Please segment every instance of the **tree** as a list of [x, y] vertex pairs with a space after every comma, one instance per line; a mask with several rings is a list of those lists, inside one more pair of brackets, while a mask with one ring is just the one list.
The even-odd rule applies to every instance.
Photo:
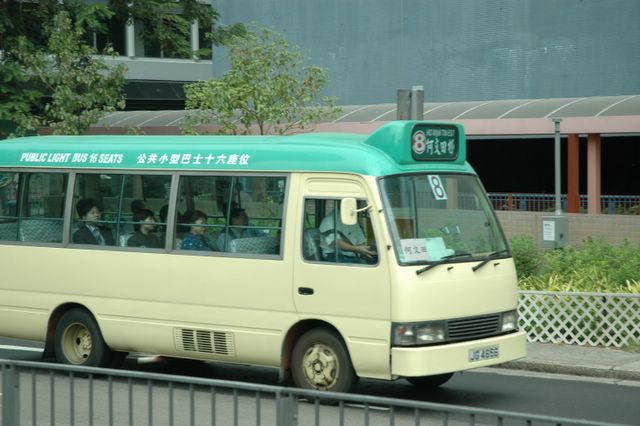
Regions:
[[[54, 18], [64, 12], [70, 20], [76, 46], [66, 45], [79, 55], [74, 67], [89, 65], [92, 70], [105, 69], [93, 61], [86, 61], [94, 54], [105, 54], [112, 55], [125, 52], [115, 52], [109, 44], [108, 26], [118, 22], [122, 24], [135, 21], [135, 27], [146, 44], [158, 46], [166, 56], [189, 58], [200, 55], [206, 55], [210, 49], [205, 48], [193, 53], [189, 42], [190, 24], [196, 20], [205, 31], [206, 39], [220, 44], [232, 34], [240, 34], [245, 30], [242, 25], [236, 24], [224, 27], [217, 26], [218, 12], [209, 5], [192, 0], [108, 0], [104, 3], [91, 4], [84, 0], [41, 0], [30, 2], [19, 0], [1, 0], [0, 5], [0, 121], [20, 122], [19, 130], [25, 132], [24, 124], [36, 125], [43, 116], [49, 112], [43, 98], [53, 97], [52, 85], [72, 83], [70, 78], [56, 80], [52, 78], [39, 82], [25, 64], [29, 61], [29, 66], [51, 69], [50, 65], [42, 64], [43, 52], [55, 56], [54, 52], [47, 52], [51, 47], [50, 34], [55, 27]], [[92, 46], [95, 35], [103, 35], [106, 39], [106, 50], [101, 52], [86, 50], [87, 44]], [[50, 104], [59, 106], [73, 99], [68, 89], [60, 88], [56, 97]], [[67, 100], [62, 102], [60, 98], [64, 92]], [[30, 58], [30, 51], [40, 59]], [[64, 114], [68, 118], [72, 117], [68, 114]]]
[[[209, 3], [196, 0], [105, 0], [98, 2], [86, 0], [41, 0], [30, 2], [22, 0], [1, 0], [0, 5], [0, 50], [10, 51], [15, 37], [25, 36], [36, 46], [46, 46], [46, 34], [41, 30], [60, 12], [67, 12], [75, 25], [82, 27], [87, 35], [98, 34], [108, 35], [108, 26], [114, 22], [123, 23], [135, 22], [135, 27], [145, 44], [155, 44], [162, 48], [166, 55], [185, 58], [193, 57], [189, 40], [191, 23], [197, 21], [207, 40], [220, 45], [233, 34], [243, 34], [244, 26], [240, 24], [224, 26], [216, 25], [220, 15]], [[205, 48], [195, 54], [207, 54], [210, 49]], [[126, 52], [116, 52], [121, 55]]]
[[95, 56], [96, 50], [81, 42], [84, 32], [81, 26], [73, 25], [67, 12], [60, 12], [55, 17], [52, 24], [44, 29], [49, 41], [44, 49], [39, 49], [23, 37], [17, 39], [17, 45], [14, 49], [15, 61], [11, 65], [19, 64], [23, 71], [22, 77], [27, 76], [29, 81], [35, 89], [24, 89], [34, 94], [32, 100], [40, 89], [50, 94], [50, 101], [44, 102], [40, 112], [26, 111], [22, 105], [4, 109], [17, 124], [21, 131], [43, 127], [51, 127], [56, 134], [78, 134], [85, 133], [89, 127], [107, 113], [124, 108], [124, 95], [123, 90], [126, 68], [121, 65], [110, 68], [99, 58]]
[[251, 133], [252, 126], [256, 125], [260, 134], [278, 133], [284, 134], [296, 129], [301, 129], [323, 118], [336, 114], [339, 110], [335, 105], [336, 99], [325, 97], [318, 101], [318, 93], [327, 82], [328, 72], [319, 66], [304, 66], [302, 53], [297, 46], [290, 46], [282, 36], [271, 30], [254, 27], [242, 36], [232, 36], [226, 46], [230, 60], [230, 69], [222, 78], [198, 82], [185, 86], [186, 98], [186, 109], [196, 111], [188, 114], [182, 129], [186, 133], [196, 133], [198, 125], [216, 122], [221, 132], [226, 134]]

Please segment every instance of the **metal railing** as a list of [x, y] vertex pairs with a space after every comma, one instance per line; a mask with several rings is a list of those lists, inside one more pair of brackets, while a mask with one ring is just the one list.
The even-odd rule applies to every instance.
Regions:
[[[517, 211], [552, 212], [555, 210], [555, 194], [527, 193], [489, 193], [489, 198], [495, 210]], [[602, 214], [640, 214], [640, 195], [601, 195], [600, 204]], [[588, 196], [583, 194], [579, 199], [580, 212], [584, 213], [587, 212], [588, 202]], [[561, 194], [561, 202], [563, 211], [567, 211], [567, 194]]]
[[301, 425], [484, 425], [609, 425], [604, 423], [433, 403], [351, 394], [343, 394], [305, 390], [301, 389], [132, 371], [112, 370], [35, 362], [0, 360], [2, 382], [1, 417], [3, 426], [40, 425], [240, 425], [274, 425], [278, 426]]

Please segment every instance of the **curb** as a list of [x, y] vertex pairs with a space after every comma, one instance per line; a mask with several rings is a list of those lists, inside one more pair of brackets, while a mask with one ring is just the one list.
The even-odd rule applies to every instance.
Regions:
[[533, 361], [524, 359], [520, 360], [512, 361], [495, 366], [501, 368], [558, 374], [603, 378], [621, 380], [640, 381], [640, 370], [629, 370], [622, 367], [599, 365], [590, 365], [568, 364], [550, 361]]

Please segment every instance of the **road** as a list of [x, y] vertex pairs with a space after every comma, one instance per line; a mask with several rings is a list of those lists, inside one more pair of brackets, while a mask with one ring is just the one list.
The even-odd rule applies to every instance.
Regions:
[[[355, 392], [361, 394], [448, 404], [542, 415], [640, 426], [640, 382], [623, 382], [604, 379], [584, 378], [486, 368], [457, 375], [441, 388], [426, 394], [417, 392], [415, 388], [403, 380], [392, 382], [369, 380], [361, 380]], [[185, 375], [272, 385], [277, 385], [277, 371], [271, 369], [221, 364], [198, 364], [197, 368], [191, 365], [176, 365], [169, 363], [140, 363], [135, 359], [128, 358], [123, 368], [139, 371]], [[39, 344], [0, 338], [0, 358], [36, 361], [41, 359]]]

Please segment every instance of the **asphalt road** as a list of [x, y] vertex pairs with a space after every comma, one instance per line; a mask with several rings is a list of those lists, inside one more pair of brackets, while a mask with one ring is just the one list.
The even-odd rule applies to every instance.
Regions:
[[[369, 380], [361, 380], [355, 392], [361, 394], [448, 404], [542, 415], [630, 425], [640, 425], [640, 382], [625, 382], [602, 379], [591, 379], [545, 374], [538, 374], [511, 370], [491, 369], [481, 369], [456, 375], [449, 382], [436, 391], [427, 394], [421, 393], [404, 380], [392, 382]], [[139, 371], [174, 374], [273, 385], [277, 385], [277, 370], [264, 368], [218, 364], [177, 365], [169, 363], [140, 363], [130, 358], [125, 363], [124, 368]], [[0, 338], [0, 358], [32, 361], [41, 359], [37, 344]]]

